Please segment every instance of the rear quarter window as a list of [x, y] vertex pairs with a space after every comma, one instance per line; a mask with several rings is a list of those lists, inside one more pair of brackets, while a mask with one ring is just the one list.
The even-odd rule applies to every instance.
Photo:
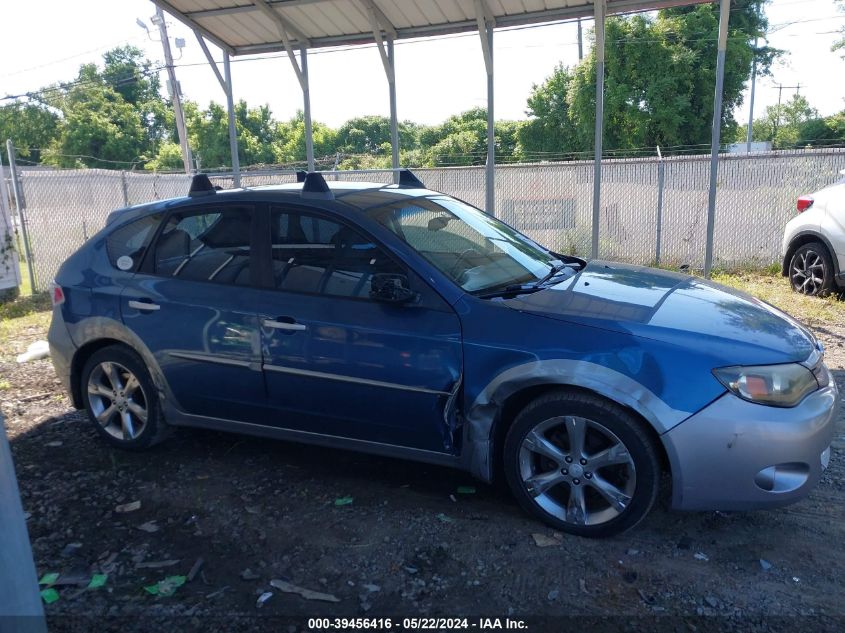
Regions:
[[109, 259], [112, 265], [119, 270], [127, 272], [135, 272], [138, 268], [161, 218], [161, 214], [153, 214], [138, 219], [114, 230], [106, 237], [106, 247]]

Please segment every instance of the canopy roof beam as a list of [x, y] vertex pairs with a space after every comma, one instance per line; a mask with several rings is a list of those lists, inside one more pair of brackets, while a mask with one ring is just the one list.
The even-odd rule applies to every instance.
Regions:
[[311, 42], [297, 25], [293, 24], [290, 19], [283, 17], [278, 11], [274, 10], [266, 0], [252, 0], [254, 6], [260, 11], [269, 19], [276, 24], [281, 36], [286, 50], [290, 44], [288, 32], [296, 39], [298, 44], [306, 46], [310, 46]]
[[[307, 63], [307, 48], [310, 43], [302, 34], [300, 30], [283, 17], [268, 4], [267, 0], [252, 0], [253, 4], [269, 19], [275, 24], [282, 40], [283, 45], [301, 88], [303, 95], [303, 114], [305, 131], [306, 151], [306, 157], [309, 172], [316, 168], [313, 147], [313, 132], [311, 115], [310, 92]], [[294, 44], [287, 33], [289, 32], [300, 41], [298, 45], [300, 53], [298, 61], [294, 49]]]
[[720, 134], [722, 118], [723, 95], [725, 60], [730, 10], [730, 0], [720, 0], [720, 13], [717, 52], [716, 82], [715, 87], [711, 139], [711, 149], [710, 172], [704, 270], [705, 277], [709, 279], [713, 261], [713, 249], [717, 188], [718, 164], [718, 158], [720, 146]]
[[231, 163], [235, 187], [240, 187], [240, 171], [237, 135], [235, 121], [234, 104], [232, 88], [230, 62], [230, 53], [224, 49], [223, 54], [224, 75], [220, 72], [217, 62], [213, 57], [200, 31], [194, 30], [195, 35], [202, 50], [226, 97], [227, 103], [228, 129], [230, 145]]
[[605, 56], [605, 32], [606, 0], [593, 0], [594, 6], [595, 33], [596, 85], [595, 118], [593, 205], [592, 213], [591, 239], [591, 255], [593, 259], [599, 257], [599, 232], [600, 226], [602, 157], [603, 149], [603, 111]]
[[485, 168], [485, 212], [495, 216], [495, 129], [494, 106], [494, 74], [493, 37], [496, 21], [485, 0], [474, 0], [475, 16], [484, 59], [487, 78], [487, 154]]
[[[373, 36], [377, 46], [385, 72], [388, 83], [390, 108], [391, 162], [394, 183], [398, 183], [399, 173], [399, 148], [398, 123], [395, 72], [395, 54], [393, 42], [396, 35], [396, 30], [373, 0], [360, 0], [366, 11], [371, 25]], [[382, 34], [382, 28], [387, 35], [386, 41]]]

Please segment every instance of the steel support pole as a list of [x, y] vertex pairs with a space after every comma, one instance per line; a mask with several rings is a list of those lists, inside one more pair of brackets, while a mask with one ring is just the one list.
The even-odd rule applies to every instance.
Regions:
[[223, 51], [224, 79], [226, 86], [226, 92], [228, 116], [229, 138], [230, 143], [231, 163], [234, 187], [240, 187], [241, 182], [240, 177], [240, 170], [239, 153], [235, 117], [233, 94], [232, 80], [230, 64], [230, 55], [227, 51]]
[[594, 0], [596, 61], [596, 83], [594, 175], [592, 221], [591, 257], [596, 259], [599, 255], [600, 202], [601, 184], [601, 169], [603, 134], [603, 113], [605, 50], [605, 17], [606, 11], [605, 0]]
[[494, 79], [493, 28], [489, 23], [486, 30], [487, 46], [489, 53], [489, 64], [487, 70], [487, 157], [485, 175], [486, 186], [485, 209], [488, 214], [495, 216], [495, 128], [494, 105]]
[[34, 270], [34, 265], [28, 233], [25, 212], [25, 204], [23, 195], [21, 191], [17, 173], [15, 149], [11, 139], [7, 139], [6, 144], [10, 170], [10, 179], [12, 187], [12, 191], [20, 224], [24, 246], [24, 248], [30, 282], [30, 289], [33, 294], [37, 291]]
[[662, 236], [662, 225], [663, 203], [665, 175], [665, 165], [661, 157], [658, 163], [658, 192], [657, 205], [656, 228], [655, 267], [660, 264]]
[[3, 416], [0, 413], [0, 524], [3, 530], [3, 537], [0, 541], [0, 592], [0, 622], [4, 631], [23, 633], [47, 633], [46, 625], [32, 553]]
[[387, 46], [387, 54], [390, 69], [388, 73], [390, 111], [390, 124], [392, 159], [392, 165], [394, 182], [398, 182], [399, 156], [399, 146], [398, 123], [395, 72], [395, 59], [394, 42], [392, 37], [388, 37], [386, 44]]
[[716, 196], [718, 169], [718, 157], [720, 145], [720, 130], [721, 124], [725, 61], [730, 5], [730, 0], [720, 0], [720, 12], [715, 91], [712, 127], [710, 173], [704, 271], [705, 278], [710, 278], [713, 261], [713, 246], [715, 223]]
[[311, 114], [310, 89], [308, 72], [307, 57], [307, 48], [304, 46], [300, 46], [301, 81], [301, 85], [303, 96], [303, 109], [305, 133], [306, 151], [306, 157], [308, 165], [308, 171], [315, 171], [315, 164], [313, 142], [313, 132]]

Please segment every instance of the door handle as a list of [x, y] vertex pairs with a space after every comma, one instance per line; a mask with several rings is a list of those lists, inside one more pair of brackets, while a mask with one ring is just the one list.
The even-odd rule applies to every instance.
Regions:
[[143, 311], [155, 311], [160, 310], [161, 306], [153, 303], [149, 301], [129, 300], [127, 305], [131, 308], [136, 309]]
[[287, 331], [303, 331], [307, 329], [306, 325], [290, 321], [288, 321], [269, 319], [262, 320], [262, 325], [269, 328]]

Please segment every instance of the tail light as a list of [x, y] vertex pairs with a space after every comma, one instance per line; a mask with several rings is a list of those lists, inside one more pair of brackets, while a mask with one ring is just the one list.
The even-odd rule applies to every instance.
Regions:
[[50, 291], [52, 303], [53, 307], [63, 304], [65, 300], [65, 297], [62, 288], [54, 282], [52, 282]]
[[808, 209], [814, 204], [814, 200], [810, 195], [800, 196], [797, 200], [797, 212], [801, 213]]

